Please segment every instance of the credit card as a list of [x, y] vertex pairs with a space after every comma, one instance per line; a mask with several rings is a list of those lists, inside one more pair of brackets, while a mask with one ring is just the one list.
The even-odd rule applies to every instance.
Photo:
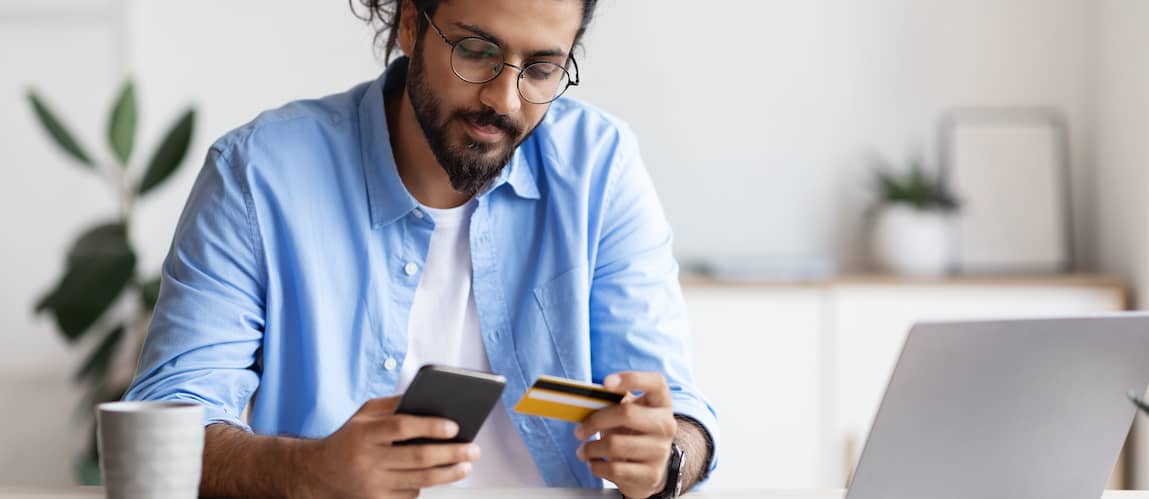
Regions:
[[582, 421], [595, 411], [621, 403], [625, 394], [609, 391], [600, 385], [544, 375], [540, 377], [523, 396], [514, 408], [519, 413], [558, 419], [577, 423]]

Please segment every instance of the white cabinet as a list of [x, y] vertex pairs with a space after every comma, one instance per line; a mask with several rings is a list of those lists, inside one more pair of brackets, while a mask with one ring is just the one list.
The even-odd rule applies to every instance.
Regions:
[[916, 321], [931, 320], [1074, 315], [1125, 309], [1125, 286], [1113, 279], [1083, 277], [1049, 277], [1033, 279], [965, 279], [917, 281], [882, 278], [849, 278], [788, 286], [686, 280], [685, 289], [693, 335], [695, 372], [700, 388], [717, 408], [722, 428], [722, 456], [712, 486], [726, 488], [774, 488], [843, 487], [854, 466], [909, 328]]
[[694, 370], [699, 387], [718, 411], [722, 429], [720, 466], [708, 486], [720, 488], [804, 488], [818, 486], [820, 477], [818, 440], [825, 435], [819, 418], [823, 411], [821, 327], [825, 304], [822, 289], [810, 287], [687, 287], [686, 292], [693, 335]]

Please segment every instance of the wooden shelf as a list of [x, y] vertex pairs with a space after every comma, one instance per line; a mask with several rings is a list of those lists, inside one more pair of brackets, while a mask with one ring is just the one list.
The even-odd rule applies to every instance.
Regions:
[[1123, 291], [1127, 289], [1126, 283], [1118, 277], [1100, 274], [1056, 274], [998, 275], [961, 275], [937, 277], [909, 277], [885, 274], [852, 274], [820, 279], [771, 280], [765, 279], [726, 279], [694, 274], [685, 274], [679, 279], [684, 287], [825, 287], [848, 285], [943, 286], [1052, 286], [1097, 287], [1118, 289]]
[[887, 274], [849, 274], [829, 278], [804, 280], [732, 279], [715, 278], [696, 274], [685, 274], [679, 279], [685, 289], [727, 288], [758, 289], [826, 289], [869, 286], [878, 287], [970, 287], [1013, 288], [1027, 287], [1048, 288], [1064, 287], [1075, 288], [1098, 288], [1114, 292], [1122, 304], [1122, 309], [1131, 309], [1132, 297], [1128, 284], [1119, 277], [1103, 274], [1083, 274], [958, 275], [937, 277], [910, 277]]

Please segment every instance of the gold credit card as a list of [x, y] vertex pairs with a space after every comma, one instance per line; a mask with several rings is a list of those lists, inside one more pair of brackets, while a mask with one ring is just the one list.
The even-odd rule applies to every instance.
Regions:
[[625, 394], [609, 391], [600, 385], [543, 375], [539, 377], [529, 390], [525, 393], [515, 407], [517, 413], [554, 418], [577, 423], [582, 421], [595, 411], [621, 403]]

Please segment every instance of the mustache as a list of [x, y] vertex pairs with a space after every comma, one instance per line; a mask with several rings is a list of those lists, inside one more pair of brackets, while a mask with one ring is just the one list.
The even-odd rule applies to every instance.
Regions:
[[523, 127], [514, 122], [509, 116], [496, 113], [493, 109], [488, 108], [480, 111], [466, 111], [460, 110], [453, 113], [453, 118], [469, 120], [480, 126], [492, 126], [498, 128], [512, 138], [518, 138], [522, 133]]

